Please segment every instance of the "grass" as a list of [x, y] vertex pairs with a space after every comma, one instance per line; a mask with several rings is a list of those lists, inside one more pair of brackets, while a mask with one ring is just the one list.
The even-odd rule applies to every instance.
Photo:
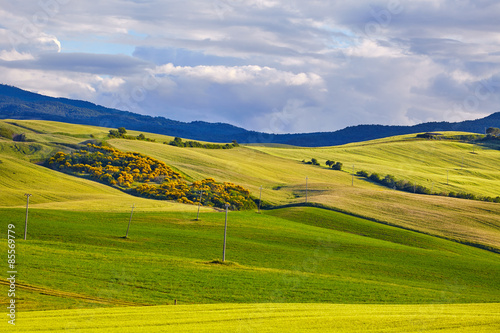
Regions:
[[[478, 195], [495, 197], [500, 195], [500, 171], [496, 165], [500, 155], [499, 147], [492, 144], [477, 144], [462, 142], [454, 140], [434, 140], [416, 139], [414, 134], [395, 137], [333, 147], [315, 148], [295, 148], [263, 147], [253, 146], [252, 148], [271, 155], [296, 161], [309, 160], [313, 157], [318, 159], [323, 165], [327, 159], [343, 162], [345, 170], [352, 172], [352, 165], [355, 171], [364, 170], [370, 173], [376, 172], [382, 175], [391, 174], [398, 179], [404, 179], [431, 189], [436, 193], [445, 192], [470, 192]], [[448, 136], [468, 133], [447, 132]]]
[[[315, 208], [277, 210], [265, 215], [248, 212], [231, 212], [229, 218], [226, 259], [233, 264], [223, 265], [210, 263], [215, 259], [221, 258], [224, 221], [224, 213], [202, 213], [200, 221], [195, 221], [194, 213], [145, 212], [134, 215], [128, 239], [123, 239], [129, 219], [128, 213], [79, 212], [39, 209], [30, 210], [27, 242], [20, 239], [24, 229], [24, 209], [2, 209], [0, 222], [3, 238], [7, 223], [14, 223], [18, 234], [17, 249], [18, 256], [19, 300], [23, 310], [77, 308], [98, 306], [137, 305], [167, 305], [177, 299], [181, 304], [216, 303], [387, 303], [395, 304], [434, 303], [477, 303], [498, 301], [500, 294], [499, 282], [500, 266], [497, 254], [433, 237]], [[0, 251], [6, 252], [6, 244], [2, 243]], [[7, 285], [1, 285], [2, 292], [6, 292]]]
[[[254, 197], [258, 197], [261, 184], [263, 201], [276, 205], [305, 202], [305, 178], [308, 177], [308, 193], [309, 201], [323, 204], [330, 207], [374, 220], [464, 242], [492, 248], [500, 251], [500, 205], [498, 204], [397, 192], [361, 179], [357, 179], [351, 187], [352, 176], [347, 172], [340, 172], [303, 164], [300, 160], [314, 157], [342, 161], [346, 166], [354, 162], [357, 167], [370, 171], [393, 173], [399, 177], [420, 183], [419, 179], [432, 179], [461, 160], [454, 157], [472, 150], [472, 146], [461, 142], [417, 140], [408, 135], [337, 147], [315, 148], [242, 147], [229, 150], [214, 150], [172, 147], [161, 143], [171, 137], [156, 136], [157, 143], [114, 139], [108, 142], [120, 150], [137, 151], [162, 160], [184, 175], [189, 181], [212, 177], [219, 181], [231, 181], [250, 189]], [[87, 186], [97, 187], [88, 196], [84, 190], [73, 189], [75, 183], [82, 183], [81, 179], [61, 175], [57, 172], [44, 170], [39, 179], [60, 178], [51, 183], [50, 194], [34, 192], [33, 204], [44, 208], [90, 210], [107, 210], [110, 202], [120, 202], [116, 210], [127, 211], [133, 203], [146, 210], [193, 210], [190, 206], [134, 198], [96, 183]], [[496, 167], [500, 152], [494, 149], [476, 147], [466, 162], [470, 167], [467, 171], [476, 183], [488, 190], [487, 194], [494, 196], [500, 192], [498, 177], [500, 173]], [[16, 121], [24, 129], [33, 128], [32, 138], [40, 140], [55, 133], [64, 132], [81, 137], [85, 132], [104, 139], [109, 129], [40, 121]], [[2, 187], [3, 193], [8, 199], [0, 203], [3, 207], [22, 206], [24, 202], [23, 194], [27, 191], [37, 190], [38, 185], [29, 176], [30, 170], [25, 174], [27, 178], [16, 177], [9, 188]], [[26, 161], [34, 157], [19, 152], [11, 147], [1, 152], [0, 158], [7, 156], [28, 167]], [[477, 188], [469, 183], [461, 185], [463, 190], [471, 193]], [[450, 189], [458, 184], [450, 174]], [[56, 139], [65, 142], [70, 136], [64, 135]], [[55, 148], [47, 144], [37, 143], [49, 149]], [[438, 185], [436, 180], [434, 190], [445, 184]], [[3, 121], [2, 126], [13, 126]], [[15, 173], [16, 165], [9, 168]], [[45, 183], [42, 188], [46, 189], [50, 187]], [[4, 146], [13, 145], [5, 141]]]
[[[317, 202], [350, 213], [383, 222], [468, 243], [491, 247], [500, 251], [500, 205], [497, 204], [443, 197], [419, 195], [390, 190], [362, 179], [355, 178], [355, 186], [351, 186], [352, 178], [349, 173], [330, 170], [326, 168], [303, 164], [298, 160], [309, 159], [314, 156], [346, 161], [336, 157], [336, 152], [346, 151], [351, 157], [361, 159], [364, 155], [366, 166], [371, 161], [373, 169], [398, 175], [389, 165], [399, 165], [401, 169], [415, 170], [410, 160], [395, 162], [405, 148], [398, 145], [406, 144], [408, 151], [420, 154], [427, 150], [428, 141], [408, 139], [398, 137], [377, 141], [373, 144], [353, 145], [354, 150], [350, 153], [350, 147], [314, 148], [309, 149], [299, 148], [290, 149], [259, 147], [244, 147], [228, 150], [187, 149], [156, 144], [121, 140], [110, 140], [111, 144], [119, 149], [127, 151], [141, 151], [163, 161], [184, 173], [190, 179], [201, 179], [207, 177], [235, 182], [249, 188], [255, 197], [259, 197], [259, 188], [263, 184], [262, 199], [273, 204], [298, 203], [305, 201], [305, 178], [308, 177], [308, 198], [310, 202]], [[484, 165], [484, 170], [478, 172], [477, 181], [500, 192], [500, 181], [490, 180], [500, 176], [500, 171], [496, 171], [495, 159], [500, 158], [500, 152], [486, 149], [486, 153], [478, 152], [477, 157], [485, 160], [477, 165]], [[449, 154], [449, 142], [443, 141], [433, 142], [435, 154], [434, 162], [446, 167], [445, 157]], [[432, 177], [431, 169], [427, 169], [426, 177]], [[384, 147], [383, 151], [375, 154], [379, 147]], [[423, 145], [418, 151], [418, 145]], [[361, 154], [360, 149], [366, 150]], [[369, 170], [367, 166], [361, 168]]]
[[499, 328], [500, 304], [416, 305], [342, 305], [320, 304], [221, 304], [219, 305], [187, 305], [101, 309], [50, 311], [23, 313], [18, 320], [15, 332], [59, 332], [77, 329], [81, 332], [180, 332], [347, 332], [486, 332], [497, 332]]
[[[488, 247], [494, 251], [500, 249], [500, 204], [396, 192], [357, 178], [353, 187], [350, 172], [338, 172], [301, 163], [302, 159], [336, 160], [370, 172], [388, 173], [429, 187], [431, 181], [437, 190], [463, 190], [477, 194], [496, 196], [500, 190], [497, 163], [500, 153], [495, 146], [473, 146], [457, 141], [429, 141], [398, 137], [342, 146], [310, 149], [278, 146], [249, 146], [226, 150], [180, 148], [161, 144], [173, 138], [145, 133], [146, 137], [157, 139], [156, 143], [115, 139], [108, 142], [118, 149], [139, 152], [164, 161], [184, 174], [189, 181], [210, 177], [246, 186], [256, 198], [262, 184], [264, 201], [275, 205], [303, 203], [305, 198], [305, 177], [308, 177], [308, 200], [331, 209], [295, 207], [265, 211], [260, 215], [253, 212], [230, 212], [226, 261], [221, 263], [224, 214], [202, 208], [199, 221], [195, 221], [197, 206], [132, 197], [118, 190], [96, 182], [59, 173], [32, 163], [58, 150], [69, 150], [68, 145], [106, 138], [109, 129], [52, 122], [0, 120], [0, 125], [16, 133], [25, 133], [31, 142], [18, 143], [0, 137], [0, 236], [5, 239], [7, 223], [15, 223], [17, 232], [18, 304], [18, 331], [56, 331], [66, 329], [85, 331], [264, 331], [420, 331], [428, 332], [499, 331], [500, 267], [498, 254], [475, 247]], [[27, 242], [21, 239], [24, 229], [25, 193], [31, 193]], [[128, 238], [124, 238], [132, 204], [136, 206]], [[450, 169], [450, 185], [443, 184], [443, 173]], [[1, 281], [0, 293], [7, 295], [8, 285]], [[1, 242], [0, 252], [7, 252], [6, 242]], [[7, 298], [1, 298], [0, 304], [6, 306]], [[173, 308], [174, 299], [181, 305]]]

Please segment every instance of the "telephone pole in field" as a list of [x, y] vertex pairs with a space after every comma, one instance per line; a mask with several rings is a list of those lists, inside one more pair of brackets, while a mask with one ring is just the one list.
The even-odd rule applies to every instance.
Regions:
[[130, 216], [127, 230], [125, 238], [128, 238], [129, 229], [131, 224], [132, 217], [134, 208], [135, 208], [135, 204], [133, 204], [131, 211], [131, 212]]
[[224, 235], [223, 252], [223, 257], [222, 261], [225, 262], [226, 244], [227, 227], [228, 213], [229, 203], [226, 203], [225, 206], [226, 210], [225, 215], [225, 220]]
[[29, 199], [32, 195], [27, 193], [25, 195], [27, 198], [26, 208], [25, 225], [24, 236], [24, 240], [28, 239], [27, 238], [27, 229], [28, 217]]

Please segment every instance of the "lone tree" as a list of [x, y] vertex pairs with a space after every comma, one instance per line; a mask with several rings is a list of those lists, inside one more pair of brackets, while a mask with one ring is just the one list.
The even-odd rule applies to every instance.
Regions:
[[489, 136], [491, 136], [496, 137], [500, 135], [500, 129], [495, 127], [490, 127], [486, 130], [486, 134]]

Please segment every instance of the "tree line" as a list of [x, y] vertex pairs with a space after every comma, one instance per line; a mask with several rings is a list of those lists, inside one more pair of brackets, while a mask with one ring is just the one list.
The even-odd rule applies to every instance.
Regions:
[[165, 142], [163, 143], [166, 144], [178, 147], [202, 148], [207, 149], [231, 149], [236, 147], [240, 147], [236, 140], [233, 140], [231, 144], [217, 144], [209, 143], [203, 144], [197, 141], [184, 141], [179, 137], [175, 137], [173, 141], [167, 142], [169, 143]]
[[363, 171], [358, 171], [356, 175], [364, 178], [392, 189], [413, 193], [419, 194], [434, 195], [447, 196], [457, 198], [490, 202], [500, 203], [500, 195], [494, 198], [489, 196], [488, 197], [480, 196], [471, 193], [461, 192], [441, 192], [437, 193], [426, 187], [421, 185], [404, 180], [400, 180], [396, 179], [393, 175], [387, 174], [386, 176], [382, 176], [377, 173], [368, 174], [368, 172], [361, 170]]
[[131, 140], [140, 140], [145, 141], [154, 142], [157, 140], [148, 138], [142, 133], [136, 136], [128, 135], [126, 135], [127, 131], [124, 127], [120, 127], [116, 130], [109, 130], [108, 138], [121, 138]]

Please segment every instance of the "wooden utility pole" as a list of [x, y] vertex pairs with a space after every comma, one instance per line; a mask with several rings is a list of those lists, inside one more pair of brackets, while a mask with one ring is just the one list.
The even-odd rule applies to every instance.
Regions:
[[222, 261], [224, 262], [225, 261], [226, 245], [227, 226], [228, 214], [229, 202], [225, 204], [226, 211], [225, 220], [224, 235], [223, 252], [223, 257]]
[[307, 204], [308, 200], [308, 177], [306, 177], [306, 194], [305, 201]]
[[201, 203], [201, 202], [203, 191], [199, 191], [199, 196], [198, 207], [196, 220], [198, 221], [199, 219], [199, 214]]
[[354, 186], [354, 167], [355, 167], [353, 164], [352, 175], [352, 186]]
[[129, 229], [131, 224], [132, 217], [134, 208], [135, 208], [135, 204], [133, 204], [131, 211], [131, 212], [130, 216], [127, 230], [125, 238], [128, 238]]
[[260, 189], [259, 201], [258, 208], [258, 213], [260, 213], [261, 206], [262, 190], [262, 186], [261, 184]]
[[28, 239], [27, 238], [27, 229], [28, 217], [29, 199], [32, 194], [30, 194], [26, 193], [25, 195], [27, 198], [26, 208], [25, 225], [24, 236], [24, 240]]

